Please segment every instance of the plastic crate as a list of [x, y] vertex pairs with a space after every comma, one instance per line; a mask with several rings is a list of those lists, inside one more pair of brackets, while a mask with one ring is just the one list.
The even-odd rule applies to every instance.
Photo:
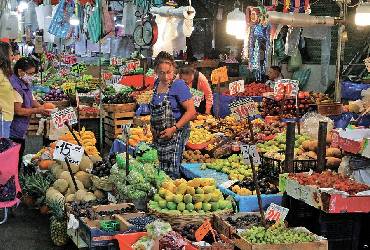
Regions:
[[187, 179], [200, 178], [213, 178], [216, 180], [216, 184], [219, 185], [229, 180], [228, 175], [214, 170], [210, 169], [201, 170], [200, 168], [202, 164], [200, 163], [183, 163], [180, 169]]
[[[315, 170], [317, 167], [317, 160], [294, 160], [293, 163], [293, 172], [295, 173], [304, 172], [308, 172], [310, 169]], [[284, 161], [263, 156], [259, 157], [261, 158], [261, 163], [264, 167], [268, 167], [272, 168], [279, 173], [283, 173], [284, 163]]]
[[308, 205], [302, 201], [293, 198], [289, 196], [285, 195], [283, 199], [283, 207], [289, 208], [289, 212], [286, 219], [288, 222], [289, 226], [294, 227], [304, 227], [311, 231], [312, 231], [317, 224], [317, 223], [316, 219], [319, 213], [319, 210], [313, 207]]

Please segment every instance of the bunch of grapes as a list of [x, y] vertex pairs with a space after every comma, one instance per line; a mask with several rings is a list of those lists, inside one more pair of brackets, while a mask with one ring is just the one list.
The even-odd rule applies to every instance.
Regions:
[[265, 244], [286, 244], [307, 242], [311, 242], [315, 240], [314, 236], [310, 233], [296, 230], [292, 229], [286, 228], [283, 223], [278, 223], [273, 225], [267, 229], [261, 226], [255, 226], [244, 232], [241, 235], [243, 238], [252, 243]]

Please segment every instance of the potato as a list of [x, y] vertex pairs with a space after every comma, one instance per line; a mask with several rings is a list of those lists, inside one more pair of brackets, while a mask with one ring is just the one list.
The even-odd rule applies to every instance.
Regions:
[[306, 156], [312, 159], [315, 159], [316, 161], [317, 157], [317, 154], [315, 152], [311, 151], [307, 152], [306, 151]]
[[305, 150], [309, 150], [310, 142], [312, 141], [308, 140], [307, 141], [303, 141], [302, 144], [302, 148]]
[[310, 142], [309, 140], [308, 149], [309, 151], [313, 151], [316, 152], [318, 145], [318, 141], [316, 140], [311, 140]]
[[341, 150], [337, 148], [328, 148], [326, 151], [326, 156], [329, 157], [335, 157], [340, 158], [341, 156]]
[[341, 163], [341, 159], [334, 157], [326, 157], [326, 165], [329, 167], [339, 167], [340, 163]]

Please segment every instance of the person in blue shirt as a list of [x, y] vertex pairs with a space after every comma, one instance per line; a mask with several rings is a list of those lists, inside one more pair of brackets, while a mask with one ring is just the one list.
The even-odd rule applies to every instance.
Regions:
[[185, 144], [189, 137], [190, 131], [189, 122], [195, 117], [196, 113], [192, 96], [189, 88], [183, 80], [178, 79], [174, 80], [175, 76], [176, 64], [173, 58], [169, 53], [163, 51], [159, 53], [154, 62], [155, 71], [158, 77], [155, 83], [154, 88], [153, 97], [150, 105], [151, 117], [150, 121], [153, 137], [153, 142], [158, 152], [158, 156], [160, 163], [160, 168], [166, 172], [171, 177], [175, 179], [180, 177], [180, 167]]

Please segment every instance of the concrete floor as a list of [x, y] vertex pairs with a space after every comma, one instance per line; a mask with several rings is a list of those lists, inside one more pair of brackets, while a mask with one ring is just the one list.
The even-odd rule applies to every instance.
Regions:
[[[49, 221], [49, 215], [41, 215], [38, 210], [28, 208], [21, 204], [14, 212], [14, 216], [9, 216], [7, 222], [0, 226], [0, 250], [73, 250], [77, 249], [72, 243], [63, 247], [58, 247], [54, 246], [50, 238]], [[42, 146], [42, 137], [32, 136], [27, 139], [25, 153], [36, 153]], [[3, 217], [3, 212], [0, 208], [0, 221]]]

